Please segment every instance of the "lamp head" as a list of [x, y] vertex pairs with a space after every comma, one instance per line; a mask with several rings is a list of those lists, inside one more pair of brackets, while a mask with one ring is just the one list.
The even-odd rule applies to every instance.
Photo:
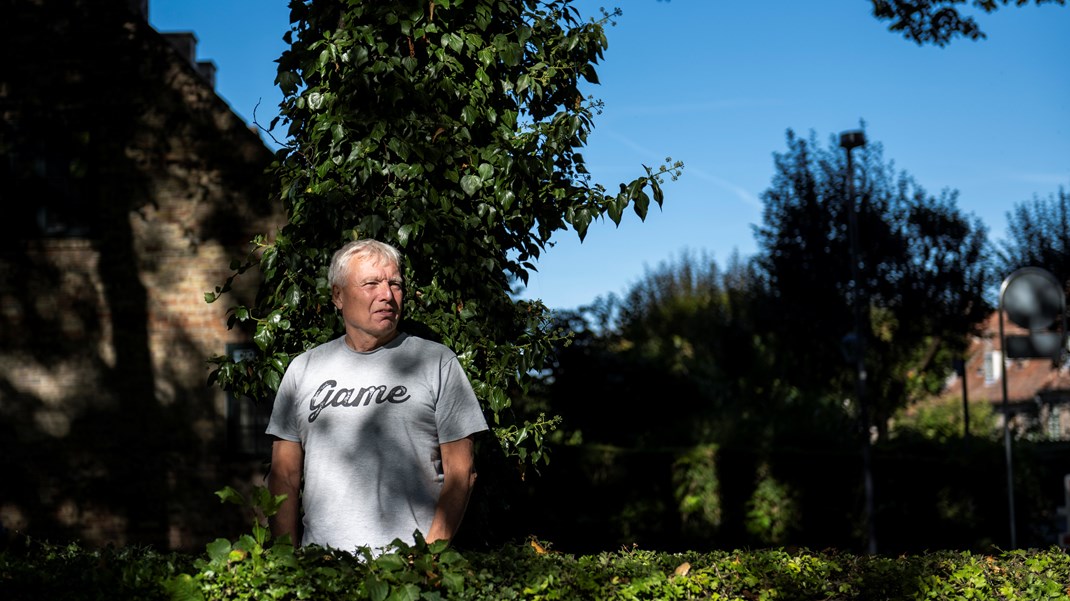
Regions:
[[848, 150], [865, 145], [865, 139], [864, 132], [860, 130], [850, 130], [841, 133], [840, 138], [840, 146], [845, 149]]

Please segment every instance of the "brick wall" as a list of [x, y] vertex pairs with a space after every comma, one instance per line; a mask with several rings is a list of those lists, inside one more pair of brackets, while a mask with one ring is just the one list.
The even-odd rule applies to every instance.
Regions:
[[36, 0], [20, 13], [0, 54], [32, 46], [45, 36], [53, 42], [0, 74], [1, 204], [10, 208], [0, 224], [0, 466], [6, 473], [0, 493], [0, 522], [8, 530], [59, 540], [77, 539], [89, 544], [147, 543], [166, 548], [199, 549], [207, 540], [243, 531], [249, 518], [230, 506], [221, 507], [213, 492], [228, 484], [247, 488], [261, 481], [264, 458], [234, 459], [226, 454], [225, 394], [206, 385], [210, 357], [223, 354], [227, 344], [249, 340], [248, 333], [226, 328], [226, 309], [254, 294], [255, 280], [241, 279], [232, 294], [213, 304], [205, 303], [204, 294], [226, 281], [231, 260], [244, 258], [256, 233], [270, 234], [283, 220], [266, 169], [273, 157], [264, 144], [213, 91], [208, 81], [122, 0]]

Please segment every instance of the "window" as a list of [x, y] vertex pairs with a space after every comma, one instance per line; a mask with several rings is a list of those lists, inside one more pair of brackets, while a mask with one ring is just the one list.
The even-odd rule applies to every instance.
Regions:
[[[247, 398], [240, 398], [228, 392], [226, 404], [226, 444], [228, 453], [236, 456], [270, 458], [272, 438], [265, 433], [271, 412], [271, 400], [262, 399], [257, 402]], [[227, 344], [227, 355], [238, 362], [254, 357], [257, 349], [252, 343]]]
[[1002, 355], [1001, 351], [987, 350], [984, 356], [984, 381], [985, 385], [991, 385], [998, 381], [1002, 374]]
[[69, 238], [91, 238], [95, 234], [93, 225], [96, 212], [90, 202], [93, 195], [89, 190], [89, 163], [80, 156], [76, 143], [64, 145], [63, 141], [47, 143], [44, 138], [26, 142], [23, 147], [12, 151], [5, 159], [0, 175], [7, 184], [7, 189], [0, 193], [4, 196], [11, 195], [10, 199], [5, 198], [6, 216], [0, 227], [5, 239], [19, 240]]
[[1055, 441], [1064, 439], [1061, 425], [1061, 413], [1059, 405], [1051, 404], [1049, 408], [1047, 423], [1047, 439]]

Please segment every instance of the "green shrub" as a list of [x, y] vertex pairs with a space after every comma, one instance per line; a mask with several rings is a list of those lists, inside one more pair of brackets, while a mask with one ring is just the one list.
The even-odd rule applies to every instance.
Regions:
[[193, 569], [193, 558], [179, 553], [163, 554], [146, 547], [88, 549], [76, 544], [57, 545], [25, 538], [14, 538], [0, 554], [0, 599], [7, 601], [44, 601], [54, 599], [82, 601], [125, 600], [155, 600], [167, 598], [166, 583], [178, 574]]
[[527, 600], [676, 600], [699, 599], [752, 601], [917, 600], [999, 599], [1005, 601], [1070, 601], [1070, 556], [1059, 548], [1009, 551], [991, 555], [948, 551], [895, 557], [779, 548], [739, 551], [665, 553], [635, 547], [578, 556], [554, 551], [552, 545], [532, 539], [526, 544], [510, 544], [494, 549], [460, 551], [441, 541], [428, 544], [418, 534], [412, 546], [399, 541], [377, 553], [363, 547], [352, 553], [312, 546], [295, 550], [288, 537], [273, 539], [262, 523], [281, 500], [261, 490], [248, 500], [228, 488], [218, 494], [223, 501], [247, 504], [254, 512], [253, 532], [234, 541], [215, 540], [199, 558], [179, 553], [164, 554], [143, 547], [95, 550], [18, 538], [0, 553], [0, 599], [11, 601], [57, 599], [71, 600], [122, 600], [223, 601], [259, 599], [301, 600], [435, 601], [449, 599], [476, 601]]
[[452, 599], [476, 601], [525, 600], [682, 600], [686, 599], [807, 601], [812, 600], [959, 600], [1047, 601], [1070, 600], [1070, 555], [1059, 549], [1010, 551], [991, 556], [952, 551], [900, 557], [866, 556], [800, 549], [666, 553], [634, 548], [579, 556], [556, 552], [546, 544], [510, 544], [494, 550], [458, 552], [442, 543], [398, 545], [389, 552], [375, 557], [312, 547], [297, 550], [283, 542], [259, 546], [251, 536], [232, 543], [215, 542], [200, 559], [178, 554], [161, 554], [146, 548], [96, 550], [25, 541], [0, 553], [0, 598], [6, 601], [168, 599], [175, 601], [261, 599], [285, 599], [407, 601]]

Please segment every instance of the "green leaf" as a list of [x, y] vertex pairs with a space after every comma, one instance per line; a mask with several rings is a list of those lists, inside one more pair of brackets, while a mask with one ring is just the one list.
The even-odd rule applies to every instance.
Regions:
[[660, 185], [657, 181], [652, 181], [651, 186], [654, 197], [655, 202], [660, 206], [662, 206], [664, 198], [664, 195]]
[[206, 550], [211, 561], [218, 563], [225, 563], [233, 547], [228, 539], [218, 538], [207, 545]]
[[608, 213], [610, 218], [618, 227], [622, 218], [624, 208], [626, 203], [626, 199], [623, 196], [619, 195], [610, 201], [608, 207]]
[[402, 584], [394, 589], [388, 597], [388, 601], [419, 601], [421, 594], [420, 588], [413, 584]]
[[471, 125], [477, 122], [479, 116], [478, 109], [470, 105], [466, 105], [461, 112], [461, 121], [466, 125]]
[[581, 242], [585, 238], [587, 230], [592, 218], [589, 209], [584, 208], [575, 212], [575, 213], [570, 222], [576, 230]]
[[633, 208], [635, 212], [640, 218], [641, 220], [645, 220], [646, 216], [647, 216], [650, 199], [644, 191], [640, 189], [633, 200]]
[[520, 64], [521, 58], [523, 53], [520, 45], [513, 43], [506, 43], [498, 47], [498, 55], [505, 65], [509, 67], [514, 67]]
[[284, 95], [289, 96], [293, 95], [296, 92], [301, 80], [297, 73], [290, 71], [280, 71], [277, 76], [275, 82], [280, 88]]
[[223, 489], [215, 492], [216, 495], [219, 496], [222, 502], [227, 502], [241, 506], [246, 505], [246, 501], [243, 495], [231, 486], [227, 486]]
[[272, 369], [280, 374], [284, 373], [290, 359], [289, 355], [283, 353], [279, 353], [269, 358], [269, 364]]
[[375, 574], [371, 574], [365, 579], [364, 583], [365, 589], [370, 597], [371, 601], [385, 601], [390, 591], [389, 584], [378, 578]]
[[281, 382], [282, 374], [273, 370], [269, 370], [263, 374], [263, 381], [266, 387], [271, 391], [277, 391]]
[[466, 321], [471, 319], [477, 314], [471, 303], [465, 305], [459, 312], [459, 316], [462, 321]]
[[500, 200], [503, 211], [508, 212], [510, 211], [516, 198], [515, 194], [511, 190], [507, 190], [501, 195]]
[[463, 39], [458, 35], [451, 33], [443, 34], [443, 45], [448, 46], [454, 53], [460, 53], [464, 46]]
[[284, 295], [283, 300], [284, 304], [293, 307], [300, 305], [302, 295], [299, 287], [295, 283], [289, 287]]
[[260, 322], [254, 335], [253, 339], [261, 351], [267, 351], [274, 341], [275, 337], [273, 326], [267, 322]]
[[414, 224], [406, 224], [398, 229], [397, 236], [399, 244], [403, 247], [407, 247], [409, 243], [410, 236], [414, 230]]
[[372, 237], [378, 236], [386, 222], [381, 215], [376, 214], [374, 215], [370, 215], [361, 220], [360, 227], [361, 230]]
[[170, 596], [171, 601], [204, 601], [204, 597], [193, 577], [187, 574], [179, 574], [165, 582], [165, 587]]
[[481, 188], [483, 184], [483, 180], [477, 175], [470, 174], [462, 177], [460, 183], [463, 191], [469, 196], [475, 195]]
[[408, 566], [407, 560], [397, 553], [387, 553], [379, 556], [375, 561], [375, 566], [389, 572], [403, 570], [405, 570]]
[[594, 65], [589, 64], [584, 67], [582, 74], [583, 78], [587, 81], [593, 84], [599, 84], [600, 82]]
[[265, 249], [261, 257], [259, 269], [266, 279], [274, 277], [275, 268], [277, 259], [277, 247], [273, 246], [268, 246]]

